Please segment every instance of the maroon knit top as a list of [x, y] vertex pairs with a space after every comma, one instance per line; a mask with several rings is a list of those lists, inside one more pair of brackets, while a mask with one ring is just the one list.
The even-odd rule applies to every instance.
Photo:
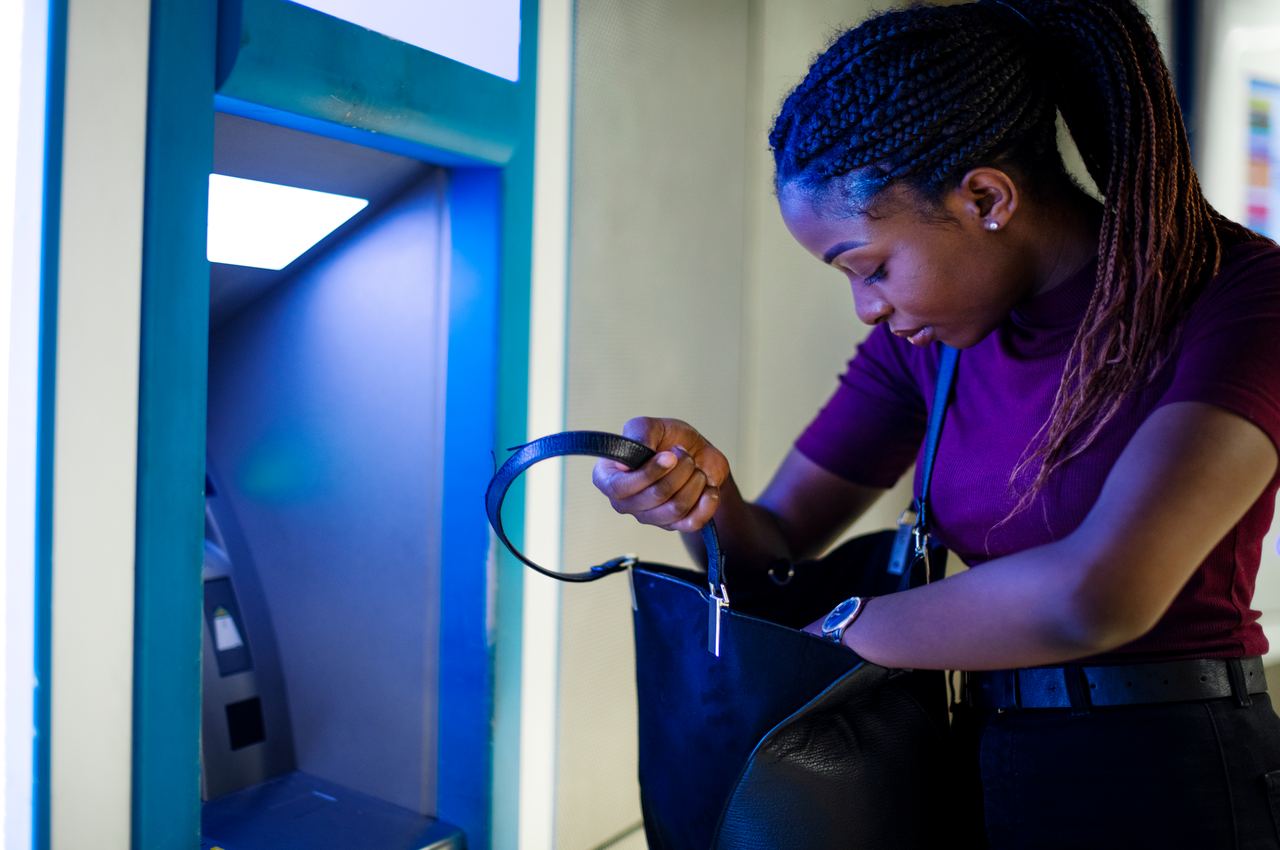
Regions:
[[[1018, 306], [999, 328], [960, 355], [954, 393], [940, 441], [931, 496], [935, 533], [948, 548], [970, 566], [1061, 538], [1077, 528], [1095, 502], [1110, 469], [1140, 424], [1158, 407], [1182, 400], [1214, 404], [1254, 422], [1280, 447], [1280, 247], [1256, 241], [1228, 248], [1220, 271], [1192, 305], [1171, 362], [1152, 383], [1130, 397], [1089, 448], [1057, 471], [1032, 506], [1000, 526], [1017, 499], [1009, 484], [1012, 469], [1047, 418], [1071, 344], [1095, 284], [1096, 264], [1090, 264], [1055, 288]], [[881, 324], [858, 347], [833, 395], [795, 444], [804, 456], [856, 484], [889, 487], [902, 475], [920, 452], [939, 361], [940, 347], [915, 348]], [[1265, 653], [1268, 644], [1251, 606], [1263, 540], [1273, 520], [1278, 474], [1241, 520], [1211, 552], [1152, 631], [1096, 660], [1123, 661], [1254, 655]]]

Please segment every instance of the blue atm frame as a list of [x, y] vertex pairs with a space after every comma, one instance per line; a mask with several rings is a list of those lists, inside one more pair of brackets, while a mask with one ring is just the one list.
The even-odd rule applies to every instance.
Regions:
[[[521, 0], [520, 80], [511, 82], [283, 0], [152, 0], [140, 397], [134, 683], [133, 846], [139, 850], [190, 850], [198, 845], [202, 558], [209, 275], [205, 252], [207, 174], [211, 171], [213, 108], [231, 112], [436, 162], [451, 168], [452, 259], [445, 437], [445, 492], [442, 635], [440, 727], [438, 816], [464, 828], [471, 847], [490, 847], [496, 814], [513, 821], [518, 789], [515, 771], [496, 772], [494, 759], [516, 754], [518, 722], [494, 723], [495, 717], [518, 717], [522, 582], [519, 565], [500, 557], [496, 577], [496, 617], [487, 609], [489, 534], [480, 503], [494, 448], [522, 443], [526, 435], [529, 286], [532, 246], [534, 105], [538, 0]], [[37, 847], [48, 846], [47, 784], [37, 790]], [[506, 528], [516, 541], [521, 537], [522, 497], [516, 492]]]

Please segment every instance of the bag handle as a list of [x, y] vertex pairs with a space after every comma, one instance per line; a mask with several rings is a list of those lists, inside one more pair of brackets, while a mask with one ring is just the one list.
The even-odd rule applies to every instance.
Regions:
[[[640, 467], [654, 455], [654, 451], [639, 442], [607, 432], [571, 431], [542, 437], [516, 448], [495, 474], [486, 491], [487, 516], [500, 541], [523, 563], [541, 574], [563, 581], [586, 582], [627, 569], [637, 563], [636, 555], [623, 556], [577, 573], [562, 573], [546, 569], [525, 556], [509, 539], [502, 524], [501, 508], [510, 486], [528, 468], [541, 461], [560, 456], [583, 455], [611, 459], [634, 469]], [[926, 555], [928, 546], [927, 501], [938, 443], [958, 359], [958, 350], [943, 345], [934, 403], [931, 410], [925, 447], [921, 494], [915, 501], [917, 516], [913, 529], [917, 554]], [[708, 649], [719, 657], [721, 615], [729, 606], [724, 559], [714, 521], [710, 520], [702, 529], [701, 536], [707, 557], [710, 614], [708, 629]]]
[[[525, 556], [508, 538], [502, 525], [501, 508], [511, 484], [527, 469], [537, 463], [554, 457], [582, 455], [611, 459], [635, 470], [653, 457], [654, 451], [639, 442], [611, 433], [591, 431], [570, 431], [543, 437], [516, 448], [495, 474], [486, 492], [486, 508], [489, 521], [501, 542], [522, 562], [541, 574], [563, 581], [576, 582], [592, 581], [632, 566], [637, 560], [635, 556], [623, 556], [577, 573], [558, 572], [544, 568]], [[701, 531], [702, 542], [706, 550], [708, 570], [708, 580], [713, 597], [728, 599], [724, 591], [724, 560], [714, 523], [710, 520]]]

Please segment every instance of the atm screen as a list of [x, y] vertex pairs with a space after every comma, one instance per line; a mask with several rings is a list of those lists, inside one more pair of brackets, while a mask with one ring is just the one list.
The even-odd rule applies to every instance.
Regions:
[[237, 601], [229, 578], [218, 578], [205, 581], [205, 615], [220, 675], [224, 677], [252, 669], [252, 661]]

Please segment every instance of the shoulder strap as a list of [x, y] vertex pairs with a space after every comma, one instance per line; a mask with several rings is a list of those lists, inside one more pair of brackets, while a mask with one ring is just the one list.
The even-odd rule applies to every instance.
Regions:
[[929, 520], [929, 496], [937, 451], [958, 361], [958, 350], [943, 344], [932, 404], [930, 408], [924, 448], [921, 459], [921, 488], [900, 518], [887, 569], [889, 574], [901, 577], [901, 589], [909, 588], [912, 577], [910, 567], [919, 558], [925, 558], [927, 582], [942, 578], [943, 562], [929, 560], [930, 535]]
[[902, 576], [904, 590], [909, 584], [911, 574], [905, 567], [916, 558], [924, 559], [926, 582], [938, 581], [944, 576], [944, 560], [930, 558], [931, 540], [931, 525], [929, 496], [939, 443], [956, 371], [959, 351], [943, 344], [933, 403], [931, 407], [923, 455], [920, 493], [913, 501], [914, 523], [905, 515], [900, 525], [889, 569], [890, 573]]
[[926, 517], [927, 507], [936, 455], [957, 367], [959, 351], [949, 346], [943, 345], [934, 398], [930, 413], [924, 453], [921, 492], [917, 500], [917, 511], [921, 521], [927, 528]]

